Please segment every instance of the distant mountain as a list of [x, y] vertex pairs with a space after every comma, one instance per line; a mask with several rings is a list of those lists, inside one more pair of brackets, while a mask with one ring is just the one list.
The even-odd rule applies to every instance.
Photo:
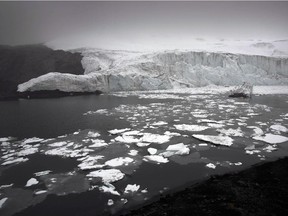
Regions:
[[0, 99], [10, 98], [14, 98], [18, 96], [17, 91], [17, 86], [22, 83], [28, 81], [33, 78], [38, 77], [47, 73], [56, 71], [59, 73], [66, 73], [78, 75], [83, 74], [84, 70], [81, 63], [82, 57], [80, 53], [72, 53], [61, 50], [53, 50], [43, 45], [27, 45], [23, 46], [0, 46]]

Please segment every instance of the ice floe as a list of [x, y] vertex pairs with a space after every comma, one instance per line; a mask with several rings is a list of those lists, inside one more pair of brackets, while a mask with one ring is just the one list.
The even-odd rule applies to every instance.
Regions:
[[177, 130], [192, 131], [202, 131], [208, 129], [208, 127], [204, 126], [196, 125], [180, 124], [175, 125], [174, 126]]
[[164, 156], [158, 155], [147, 155], [145, 156], [144, 157], [144, 161], [150, 161], [158, 163], [168, 163], [169, 161], [168, 159], [163, 157]]
[[105, 193], [110, 193], [117, 196], [120, 196], [120, 193], [117, 191], [116, 190], [115, 186], [111, 184], [106, 182], [105, 185], [99, 187], [99, 190]]
[[120, 158], [115, 158], [105, 162], [105, 165], [112, 167], [125, 166], [126, 166], [134, 161], [132, 158], [126, 157], [118, 157]]
[[103, 169], [101, 170], [93, 171], [88, 174], [87, 173], [87, 177], [97, 177], [102, 178], [102, 180], [106, 185], [106, 183], [110, 183], [115, 182], [122, 179], [125, 175], [120, 170], [116, 169], [109, 169], [103, 170]]
[[270, 126], [271, 129], [277, 131], [283, 132], [286, 133], [288, 132], [288, 130], [285, 126], [279, 125], [274, 125]]
[[129, 193], [134, 193], [136, 192], [140, 189], [140, 185], [135, 184], [131, 185], [133, 184], [128, 184], [125, 189], [124, 192], [124, 193], [128, 194]]
[[240, 128], [234, 129], [230, 128], [228, 129], [218, 129], [217, 131], [224, 135], [229, 136], [237, 136], [241, 137], [244, 136], [244, 135]]
[[45, 139], [34, 137], [33, 138], [29, 138], [24, 140], [23, 143], [24, 144], [29, 144], [43, 141]]
[[101, 155], [98, 155], [94, 156], [87, 156], [83, 158], [82, 158], [78, 160], [82, 160], [82, 161], [79, 165], [78, 163], [78, 167], [82, 170], [97, 169], [102, 168], [106, 165], [102, 164], [101, 165], [98, 161], [104, 158], [105, 157]]
[[30, 186], [38, 184], [39, 182], [37, 179], [33, 178], [32, 178], [28, 180], [25, 186], [26, 187], [30, 187]]
[[161, 153], [161, 155], [165, 157], [169, 157], [173, 155], [188, 155], [190, 153], [190, 149], [189, 149], [188, 145], [184, 145], [183, 143], [178, 143], [180, 144], [169, 145], [166, 150], [165, 152]]
[[204, 135], [196, 134], [197, 135], [192, 135], [194, 138], [208, 142], [212, 143], [213, 144], [219, 145], [230, 146], [233, 144], [233, 139], [231, 137], [219, 135], [219, 136], [208, 135]]
[[89, 131], [87, 135], [89, 138], [96, 138], [100, 136], [100, 133], [99, 132]]
[[267, 143], [272, 144], [276, 144], [286, 142], [288, 141], [288, 137], [283, 136], [279, 135], [276, 135], [268, 133], [263, 136], [254, 136], [253, 139], [266, 142]]
[[144, 133], [143, 137], [141, 138], [141, 142], [156, 143], [161, 144], [165, 143], [169, 141], [171, 137], [167, 135], [152, 134], [150, 133]]
[[109, 145], [103, 140], [99, 139], [92, 139], [90, 140], [92, 143], [93, 144], [88, 146], [92, 148], [97, 148], [107, 146]]

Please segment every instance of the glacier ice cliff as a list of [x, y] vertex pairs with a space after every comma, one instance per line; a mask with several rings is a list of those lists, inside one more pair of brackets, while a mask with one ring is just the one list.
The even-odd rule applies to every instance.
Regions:
[[214, 52], [178, 51], [180, 50], [169, 51], [147, 52], [104, 50], [89, 48], [81, 48], [71, 51], [83, 54], [82, 65], [85, 71], [83, 75], [76, 75], [53, 72], [30, 80], [17, 86], [19, 92], [29, 91], [50, 90], [58, 90], [66, 92], [92, 92], [98, 90], [105, 92], [140, 90], [146, 90], [167, 89], [183, 87], [197, 87], [211, 85], [238, 85], [244, 82], [248, 82], [254, 85], [288, 85], [288, 58], [282, 57], [273, 57], [256, 55], [238, 54]]

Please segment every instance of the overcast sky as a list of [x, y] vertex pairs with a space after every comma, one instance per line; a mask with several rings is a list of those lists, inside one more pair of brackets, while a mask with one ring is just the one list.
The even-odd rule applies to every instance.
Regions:
[[176, 38], [180, 35], [184, 36], [200, 38], [250, 39], [283, 39], [288, 38], [288, 2], [0, 2], [0, 44], [19, 44], [36, 43], [48, 41], [64, 35], [74, 35], [79, 32], [92, 35], [95, 34], [112, 37], [123, 38], [169, 37]]

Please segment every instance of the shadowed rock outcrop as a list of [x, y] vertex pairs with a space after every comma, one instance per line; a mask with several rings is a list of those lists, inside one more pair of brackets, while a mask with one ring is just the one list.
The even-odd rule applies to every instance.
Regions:
[[0, 99], [14, 98], [18, 97], [17, 90], [17, 85], [21, 83], [25, 82], [33, 78], [43, 75], [52, 71], [56, 71], [60, 73], [68, 73], [78, 75], [83, 74], [84, 70], [81, 63], [82, 58], [81, 54], [77, 53], [73, 53], [67, 52], [60, 50], [53, 50], [43, 45], [26, 45], [24, 46], [0, 46]]

